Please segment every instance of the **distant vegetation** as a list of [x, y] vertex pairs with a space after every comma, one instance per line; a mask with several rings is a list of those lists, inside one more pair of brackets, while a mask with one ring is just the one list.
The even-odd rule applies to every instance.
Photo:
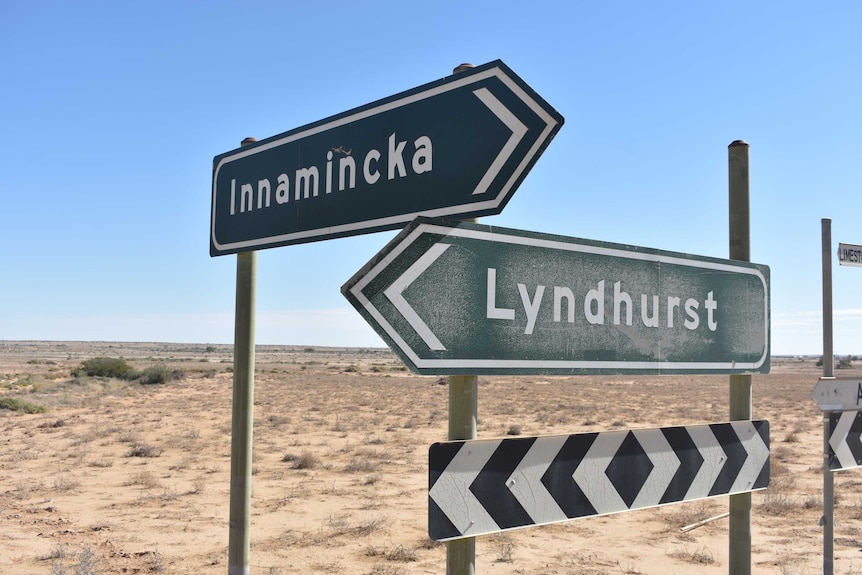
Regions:
[[75, 377], [89, 376], [94, 377], [106, 377], [126, 380], [130, 381], [139, 380], [141, 384], [161, 384], [181, 379], [186, 375], [182, 370], [173, 370], [163, 365], [149, 366], [142, 371], [138, 371], [121, 358], [96, 357], [84, 361], [80, 366], [72, 370], [71, 375]]
[[123, 358], [96, 357], [84, 361], [80, 367], [73, 369], [71, 373], [75, 377], [90, 376], [109, 377], [132, 380], [137, 378], [139, 374]]
[[[849, 369], [853, 367], [852, 362], [858, 360], [857, 356], [853, 356], [839, 357], [836, 356], [837, 362], [835, 365], [835, 369]], [[815, 366], [819, 367], [823, 367], [823, 360], [822, 356], [816, 361]]]
[[172, 370], [166, 366], [161, 365], [149, 367], [144, 369], [139, 379], [141, 384], [163, 384], [172, 381], [182, 379], [185, 375], [183, 371], [179, 370]]
[[47, 411], [46, 407], [41, 405], [37, 405], [26, 401], [10, 397], [0, 397], [0, 409], [4, 409], [14, 411], [18, 411], [30, 414], [39, 413], [43, 413]]

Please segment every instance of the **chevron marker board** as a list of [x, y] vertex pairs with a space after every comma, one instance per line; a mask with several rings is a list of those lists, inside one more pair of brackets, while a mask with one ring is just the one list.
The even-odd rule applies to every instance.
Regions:
[[862, 411], [845, 411], [829, 413], [830, 423], [829, 454], [829, 469], [834, 471], [853, 468], [862, 465]]
[[763, 489], [769, 484], [769, 423], [763, 420], [610, 432], [434, 443], [429, 451], [429, 534], [432, 539], [442, 541], [686, 501]]

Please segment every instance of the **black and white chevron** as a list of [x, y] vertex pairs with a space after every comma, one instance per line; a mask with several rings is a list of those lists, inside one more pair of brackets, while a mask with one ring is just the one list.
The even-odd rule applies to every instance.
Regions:
[[862, 465], [862, 426], [862, 411], [830, 412], [829, 467], [832, 471], [856, 467]]
[[765, 488], [769, 482], [769, 421], [741, 421], [729, 423], [569, 435], [447, 442], [433, 444], [429, 451], [429, 534], [432, 539], [442, 541], [520, 528]]

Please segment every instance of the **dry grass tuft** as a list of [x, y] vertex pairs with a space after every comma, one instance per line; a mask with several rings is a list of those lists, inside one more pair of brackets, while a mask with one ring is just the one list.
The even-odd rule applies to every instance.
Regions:
[[291, 463], [291, 467], [294, 469], [316, 469], [320, 464], [320, 460], [316, 455], [309, 451], [304, 451], [300, 454], [286, 453], [281, 460], [282, 462]]
[[366, 537], [374, 533], [383, 532], [387, 530], [388, 521], [383, 518], [372, 518], [356, 523], [349, 521], [349, 517], [341, 516], [330, 516], [327, 521], [328, 535], [334, 537], [342, 536], [361, 537]]
[[160, 483], [157, 477], [149, 470], [145, 470], [135, 474], [124, 484], [127, 486], [139, 486], [145, 489], [154, 489], [160, 486]]
[[75, 478], [65, 475], [58, 475], [53, 482], [53, 490], [60, 492], [68, 492], [75, 491], [80, 488], [81, 483]]
[[145, 443], [133, 442], [127, 455], [129, 457], [137, 457], [152, 458], [159, 457], [162, 453], [162, 448]]
[[705, 546], [693, 551], [685, 549], [671, 553], [670, 557], [689, 563], [701, 565], [716, 565], [717, 563], [713, 553]]
[[496, 551], [496, 557], [493, 562], [502, 563], [511, 563], [513, 559], [514, 546], [515, 547], [513, 538], [508, 533], [499, 533], [489, 537], [489, 540], [493, 545]]
[[765, 493], [759, 506], [758, 510], [766, 514], [779, 517], [788, 515], [796, 510], [800, 506], [796, 497], [780, 492], [768, 492]]

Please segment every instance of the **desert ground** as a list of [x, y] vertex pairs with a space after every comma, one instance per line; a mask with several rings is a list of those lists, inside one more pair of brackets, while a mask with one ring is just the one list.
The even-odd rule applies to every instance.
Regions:
[[[225, 574], [228, 568], [232, 359], [231, 345], [0, 341], [0, 398], [15, 409], [0, 409], [0, 572], [7, 574], [95, 575], [136, 573]], [[427, 531], [428, 448], [447, 437], [448, 395], [446, 378], [411, 375], [389, 350], [258, 345], [256, 360], [251, 536], [251, 573], [271, 575], [304, 574], [385, 575], [444, 574], [447, 545], [430, 540]], [[728, 497], [716, 498], [505, 532], [476, 538], [477, 575], [715, 574], [728, 572], [728, 520], [719, 519], [685, 533], [680, 528], [727, 511]], [[728, 420], [728, 375], [674, 376], [480, 377], [478, 437], [533, 436], [723, 422]], [[771, 484], [752, 495], [752, 572], [797, 575], [822, 572], [822, 416], [810, 394], [822, 370], [809, 358], [773, 358], [771, 374], [753, 376], [753, 418], [769, 420], [771, 429]], [[862, 574], [862, 470], [836, 473], [835, 574]], [[163, 365], [182, 377], [159, 385], [71, 373], [93, 357], [122, 358], [137, 370]], [[859, 375], [851, 368], [838, 375]]]

